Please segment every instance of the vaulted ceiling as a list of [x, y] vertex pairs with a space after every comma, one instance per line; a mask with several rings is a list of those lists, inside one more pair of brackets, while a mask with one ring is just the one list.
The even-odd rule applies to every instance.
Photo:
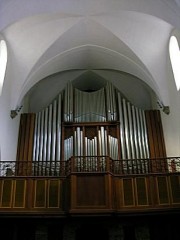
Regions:
[[[168, 78], [171, 73], [171, 69], [166, 66], [169, 64], [168, 45], [170, 36], [174, 30], [179, 34], [180, 24], [180, 4], [178, 0], [97, 0], [30, 0], [1, 0], [0, 5], [0, 28], [1, 36], [7, 41], [8, 49], [8, 62], [6, 78], [12, 83], [11, 100], [12, 109], [16, 107], [23, 100], [24, 96], [29, 95], [31, 109], [37, 111], [42, 107], [56, 95], [58, 91], [62, 90], [68, 80], [73, 81], [87, 87], [92, 86], [91, 79], [93, 79], [93, 85], [101, 85], [102, 80], [109, 80], [113, 82], [115, 86], [127, 94], [130, 99], [140, 105], [141, 104], [149, 108], [151, 91], [155, 93], [159, 99], [168, 105]], [[129, 85], [135, 90], [129, 91]], [[147, 97], [145, 101], [145, 93]]]

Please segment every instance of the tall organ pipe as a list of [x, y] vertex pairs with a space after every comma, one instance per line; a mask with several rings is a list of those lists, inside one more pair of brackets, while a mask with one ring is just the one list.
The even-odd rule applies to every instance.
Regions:
[[43, 150], [43, 161], [46, 161], [47, 147], [47, 139], [48, 125], [48, 108], [45, 109], [44, 124], [44, 140], [43, 147], [44, 145]]
[[58, 108], [57, 115], [57, 135], [56, 150], [56, 160], [59, 161], [60, 161], [61, 151], [61, 94], [59, 94], [58, 99], [58, 105], [57, 110]]
[[42, 159], [43, 155], [43, 150], [44, 136], [44, 109], [41, 113], [41, 118], [40, 127], [41, 125], [40, 130], [40, 150], [39, 157], [39, 161], [40, 161], [44, 160]]
[[127, 153], [127, 158], [130, 159], [131, 157], [130, 149], [129, 146], [130, 146], [129, 141], [129, 134], [128, 121], [127, 114], [126, 101], [127, 100], [123, 99], [123, 108], [124, 120], [125, 134], [125, 138]]
[[142, 144], [141, 137], [141, 133], [140, 122], [139, 111], [137, 107], [135, 108], [137, 123], [137, 129], [138, 143], [140, 151], [140, 158], [143, 158]]
[[69, 122], [73, 121], [73, 91], [72, 84], [69, 82], [66, 87], [65, 89], [64, 96], [64, 120], [65, 122]]
[[56, 141], [56, 120], [57, 104], [57, 100], [54, 100], [53, 105], [53, 112], [52, 127], [52, 156], [51, 160], [54, 161], [55, 161], [55, 157]]
[[142, 146], [142, 150], [143, 158], [146, 158], [146, 153], [145, 138], [145, 133], [143, 121], [142, 110], [139, 110], [140, 121], [141, 135]]
[[34, 137], [33, 152], [33, 161], [36, 161], [36, 157], [37, 147], [37, 136], [38, 122], [38, 114], [36, 114], [35, 118], [35, 122]]
[[120, 129], [120, 138], [122, 153], [122, 159], [125, 159], [126, 157], [125, 141], [124, 135], [125, 137], [124, 130], [124, 123], [123, 116], [122, 105], [121, 96], [119, 92], [118, 94], [118, 99], [119, 113]]
[[136, 107], [132, 106], [132, 111], [133, 125], [134, 138], [135, 150], [135, 157], [138, 158], [140, 157], [139, 150], [138, 142], [137, 129], [137, 124], [136, 115], [135, 108]]
[[134, 141], [133, 136], [134, 138], [133, 131], [132, 116], [131, 111], [131, 107], [129, 101], [127, 104], [128, 113], [129, 127], [130, 142], [131, 149], [131, 153], [133, 160], [135, 157], [134, 145]]
[[52, 124], [51, 126], [52, 120], [52, 105], [51, 103], [49, 107], [48, 122], [48, 136], [47, 151], [47, 161], [50, 161], [51, 159], [51, 152], [52, 136]]
[[101, 127], [101, 132], [100, 130], [101, 137], [101, 141], [102, 155], [104, 156], [105, 155], [105, 151], [104, 138], [105, 138], [104, 135], [104, 127]]
[[144, 132], [145, 144], [146, 154], [146, 158], [149, 158], [149, 148], [147, 134], [147, 126], [146, 125], [145, 114], [143, 110], [142, 115], [144, 128]]
[[39, 159], [40, 145], [40, 133], [41, 125], [40, 127], [41, 117], [41, 112], [39, 112], [38, 115], [37, 130], [37, 144], [36, 157], [36, 161], [40, 160]]
[[107, 82], [106, 89], [106, 99], [107, 111], [107, 115], [108, 121], [113, 121], [117, 120], [116, 117], [116, 108], [115, 95], [115, 91], [113, 85], [111, 83]]

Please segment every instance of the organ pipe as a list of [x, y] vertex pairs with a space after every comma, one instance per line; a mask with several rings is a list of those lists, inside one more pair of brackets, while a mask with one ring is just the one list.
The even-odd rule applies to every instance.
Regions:
[[50, 161], [51, 159], [51, 150], [52, 136], [52, 123], [51, 125], [52, 121], [52, 105], [51, 103], [49, 107], [48, 122], [48, 137], [47, 152], [47, 161]]
[[119, 92], [118, 94], [118, 98], [119, 114], [120, 130], [120, 137], [121, 147], [122, 155], [122, 159], [125, 159], [126, 157], [125, 141], [124, 124], [123, 114], [122, 105], [121, 96]]
[[131, 108], [129, 101], [127, 104], [128, 115], [129, 129], [130, 143], [131, 155], [134, 160], [135, 156], [134, 145], [134, 141], [133, 138], [134, 140], [133, 129], [132, 119]]
[[38, 114], [36, 114], [35, 119], [35, 124], [34, 133], [34, 137], [33, 152], [33, 161], [37, 160], [36, 159], [37, 147], [37, 136], [38, 122]]
[[52, 118], [53, 116], [52, 123], [52, 148], [51, 152], [52, 150], [52, 155], [51, 160], [54, 161], [55, 161], [55, 157], [56, 141], [56, 118], [57, 102], [58, 101], [54, 100], [53, 105], [53, 109]]
[[92, 93], [87, 92], [83, 92], [78, 90], [79, 89], [75, 89], [74, 108], [75, 115], [74, 113], [75, 118], [75, 122], [96, 122], [106, 121], [105, 102], [105, 96], [104, 89], [102, 89], [96, 92], [90, 92]]
[[147, 126], [146, 125], [145, 114], [143, 110], [142, 115], [143, 119], [144, 131], [145, 144], [146, 154], [146, 158], [149, 158], [150, 157], [149, 150], [148, 140], [147, 133]]
[[124, 120], [125, 134], [125, 138], [127, 153], [127, 158], [130, 159], [131, 157], [130, 149], [129, 138], [128, 120], [127, 113], [127, 107], [125, 99], [123, 99], [123, 110]]
[[132, 106], [132, 111], [133, 125], [134, 140], [133, 138], [135, 146], [135, 157], [138, 158], [140, 157], [139, 150], [138, 142], [137, 129], [137, 122], [136, 117], [135, 108], [136, 107]]
[[60, 161], [61, 151], [61, 111], [62, 111], [61, 107], [61, 103], [62, 99], [61, 98], [61, 94], [59, 94], [58, 98], [57, 117], [57, 131], [56, 136], [57, 134], [56, 149], [56, 160], [59, 161]]
[[47, 147], [47, 139], [48, 125], [48, 108], [45, 109], [44, 118], [44, 138], [43, 147], [44, 145], [43, 150], [43, 161], [46, 161]]
[[107, 82], [106, 89], [106, 99], [107, 111], [107, 115], [108, 121], [113, 121], [117, 120], [116, 117], [116, 106], [115, 95], [115, 91], [113, 85], [111, 83]]
[[141, 134], [140, 121], [138, 108], [137, 107], [135, 108], [137, 123], [137, 129], [138, 143], [139, 148], [140, 152], [140, 158], [143, 158], [142, 143], [141, 138]]
[[141, 135], [142, 149], [143, 158], [146, 158], [146, 151], [145, 142], [146, 144], [145, 139], [145, 134], [143, 120], [142, 114], [142, 110], [139, 109], [140, 122], [140, 126], [141, 132], [140, 130]]
[[[121, 93], [115, 90], [112, 84], [107, 83], [106, 87], [94, 92], [83, 92], [73, 88], [71, 83], [68, 83], [63, 95], [60, 93], [57, 98], [46, 108], [36, 114], [34, 134], [33, 160], [45, 164], [46, 161], [50, 161], [55, 167], [57, 161], [61, 160], [61, 146], [63, 146], [64, 154], [64, 160], [68, 160], [72, 156], [88, 156], [91, 162], [90, 166], [92, 167], [92, 161], [94, 165], [94, 156], [109, 156], [113, 159], [119, 159], [119, 142], [120, 140], [121, 152], [121, 159], [131, 159], [149, 158], [149, 150], [147, 134], [147, 129], [144, 111], [134, 106], [124, 98], [121, 98]], [[85, 132], [86, 126], [73, 126], [71, 135], [68, 133], [63, 140], [63, 144], [61, 143], [63, 134], [61, 134], [62, 118], [66, 123], [74, 122], [78, 123], [87, 122], [99, 122], [97, 126], [97, 136], [85, 136]], [[116, 121], [119, 120], [120, 137], [115, 137], [113, 132], [109, 131], [110, 124], [101, 126], [100, 122], [111, 121]], [[77, 160], [78, 164], [82, 164], [82, 160]], [[129, 167], [127, 162], [127, 167]]]
[[37, 162], [39, 159], [39, 154], [40, 148], [39, 150], [40, 142], [40, 134], [41, 124], [40, 126], [41, 118], [41, 112], [39, 112], [38, 115], [38, 120], [37, 135], [37, 142], [36, 157]]

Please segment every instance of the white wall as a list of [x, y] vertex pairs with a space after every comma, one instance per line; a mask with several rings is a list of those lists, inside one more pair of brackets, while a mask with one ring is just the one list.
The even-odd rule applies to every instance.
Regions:
[[171, 114], [167, 115], [163, 113], [161, 115], [163, 125], [164, 135], [167, 153], [167, 156], [171, 157], [172, 156], [180, 156], [180, 93], [176, 88], [175, 82], [173, 77], [170, 63], [168, 58], [167, 65], [168, 85], [168, 91], [170, 102], [170, 113]]
[[10, 113], [11, 89], [11, 85], [6, 76], [6, 79], [4, 83], [2, 94], [0, 97], [0, 150], [1, 154], [0, 156], [0, 160], [16, 160], [17, 142], [18, 138], [19, 122], [19, 116], [13, 119], [10, 117]]

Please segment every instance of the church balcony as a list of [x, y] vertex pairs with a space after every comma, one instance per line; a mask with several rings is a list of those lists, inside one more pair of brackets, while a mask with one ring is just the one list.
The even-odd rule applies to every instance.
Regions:
[[19, 216], [23, 215], [32, 216], [46, 216], [61, 217], [72, 216], [111, 215], [148, 214], [180, 211], [180, 157], [148, 159], [136, 159], [114, 160], [106, 156], [90, 156], [82, 157], [78, 156], [72, 157], [67, 161], [60, 161], [52, 162], [44, 161], [40, 162], [16, 161], [4, 161], [0, 162], [0, 216], [12, 215]]

